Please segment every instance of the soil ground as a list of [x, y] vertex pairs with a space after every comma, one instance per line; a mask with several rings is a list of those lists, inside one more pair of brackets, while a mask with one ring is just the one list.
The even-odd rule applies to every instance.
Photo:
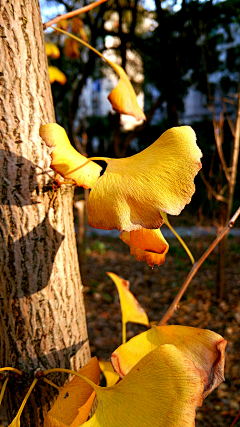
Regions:
[[[117, 291], [114, 284], [106, 274], [107, 270], [113, 272], [130, 281], [130, 288], [139, 302], [146, 311], [151, 322], [158, 322], [168, 308], [191, 268], [190, 260], [176, 239], [168, 239], [170, 248], [163, 265], [152, 269], [143, 262], [137, 262], [134, 257], [129, 254], [129, 248], [120, 239], [95, 236], [88, 238], [82, 246], [80, 257], [82, 279], [85, 290], [85, 301], [89, 335], [92, 355], [108, 360], [111, 354], [121, 343], [121, 315]], [[216, 288], [218, 265], [218, 247], [213, 252], [204, 263], [193, 279], [175, 312], [168, 323], [210, 329], [222, 335], [228, 342], [226, 353], [225, 382], [210, 394], [204, 402], [202, 407], [197, 411], [196, 426], [213, 427], [230, 426], [233, 420], [240, 410], [240, 335], [239, 331], [240, 317], [240, 237], [235, 237], [230, 234], [228, 238], [228, 249], [226, 255], [225, 280], [225, 297], [223, 301], [218, 301]], [[184, 238], [197, 261], [214, 239], [214, 236], [202, 236], [197, 238]], [[147, 328], [129, 322], [127, 326], [127, 337], [128, 339]], [[240, 427], [240, 420], [234, 425]]]

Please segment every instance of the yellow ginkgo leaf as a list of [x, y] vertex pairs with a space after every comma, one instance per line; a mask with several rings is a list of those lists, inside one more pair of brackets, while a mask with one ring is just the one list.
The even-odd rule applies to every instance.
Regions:
[[58, 48], [55, 44], [49, 43], [45, 43], [45, 47], [47, 56], [50, 56], [55, 59], [60, 57], [60, 52]]
[[193, 362], [187, 358], [188, 357], [173, 345], [164, 345], [154, 350], [145, 356], [129, 373], [124, 379], [114, 386], [107, 388], [103, 388], [94, 386], [97, 396], [98, 404], [96, 411], [92, 418], [82, 425], [85, 427], [186, 427], [194, 427], [195, 423], [195, 409], [202, 404], [202, 399], [203, 385], [201, 377]]
[[111, 362], [102, 360], [100, 361], [99, 362], [100, 368], [103, 373], [106, 380], [106, 386], [109, 387], [115, 385], [119, 379], [119, 375], [115, 372], [112, 366]]
[[82, 32], [81, 35], [82, 39], [79, 38], [61, 29], [52, 27], [55, 30], [67, 35], [90, 49], [93, 51], [108, 63], [114, 70], [118, 75], [120, 79], [116, 87], [112, 91], [109, 95], [108, 98], [111, 103], [114, 110], [120, 113], [134, 116], [138, 120], [146, 120], [146, 116], [138, 104], [135, 92], [126, 73], [125, 72], [122, 67], [112, 62], [105, 57], [99, 52], [85, 41]]
[[[168, 253], [169, 246], [161, 233], [160, 229], [154, 230], [148, 230], [143, 228], [140, 230], [128, 232], [124, 231], [119, 236], [121, 240], [125, 243], [129, 245], [130, 249], [130, 254], [135, 256], [137, 261], [145, 261], [152, 269], [154, 265], [161, 265], [165, 262], [165, 258], [167, 251]], [[150, 248], [149, 250], [143, 249], [143, 247]], [[138, 242], [141, 247], [137, 247]], [[161, 253], [156, 253], [158, 249]], [[136, 232], [136, 238], [134, 237]], [[144, 238], [146, 241], [145, 243]]]
[[165, 344], [173, 344], [183, 352], [194, 364], [201, 374], [204, 382], [204, 398], [224, 380], [224, 368], [226, 340], [221, 336], [214, 332], [207, 330], [184, 326], [169, 325], [165, 326], [154, 326], [149, 330], [138, 335], [130, 340], [125, 344], [119, 347], [112, 355], [111, 360], [114, 368], [120, 377], [124, 377], [143, 357], [154, 349]]
[[139, 105], [137, 101], [136, 95], [131, 83], [126, 73], [123, 68], [116, 64], [110, 61], [107, 61], [118, 75], [120, 79], [117, 85], [111, 92], [108, 97], [108, 98], [112, 105], [113, 109], [119, 113], [122, 113], [133, 116], [138, 120], [146, 120], [146, 117]]
[[193, 128], [186, 126], [169, 129], [154, 143], [143, 151], [129, 158], [117, 159], [105, 159], [108, 165], [104, 174], [99, 178], [91, 192], [88, 202], [88, 220], [92, 227], [109, 230], [114, 228], [127, 231], [138, 230], [142, 228], [153, 229], [159, 228], [163, 222], [160, 211], [166, 212], [177, 216], [188, 202], [189, 203], [195, 190], [194, 178], [201, 167], [200, 159], [202, 154], [196, 143], [196, 137]]
[[51, 168], [67, 179], [71, 179], [79, 186], [86, 188], [92, 188], [99, 176], [102, 168], [94, 162], [89, 161], [72, 147], [65, 131], [62, 127], [54, 123], [50, 123], [40, 127], [40, 135], [47, 145], [53, 148], [51, 155], [52, 159]]
[[[48, 413], [45, 419], [44, 427], [77, 427], [87, 420], [95, 395], [91, 386], [82, 379], [76, 376], [65, 386], [60, 388], [59, 395], [51, 410]], [[79, 370], [80, 374], [85, 376], [96, 384], [99, 384], [100, 374], [100, 369], [97, 358], [93, 357], [89, 363]]]
[[122, 314], [122, 319], [123, 323], [131, 322], [136, 323], [142, 324], [148, 326], [149, 326], [149, 321], [146, 313], [144, 309], [140, 305], [129, 289], [129, 282], [121, 278], [117, 275], [111, 272], [107, 272], [108, 276], [113, 280], [117, 288], [119, 295], [120, 302]]
[[67, 19], [64, 19], [60, 20], [57, 24], [57, 28], [61, 29], [66, 31], [68, 29], [69, 25], [69, 20]]
[[67, 80], [65, 74], [56, 67], [52, 66], [49, 66], [48, 69], [50, 82], [51, 84], [55, 82], [55, 81], [63, 85], [65, 84]]

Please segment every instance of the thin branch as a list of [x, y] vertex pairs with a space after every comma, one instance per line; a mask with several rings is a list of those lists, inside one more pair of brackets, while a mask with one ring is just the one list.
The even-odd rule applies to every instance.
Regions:
[[233, 421], [230, 426], [231, 427], [233, 427], [236, 423], [240, 417], [240, 411]]
[[217, 124], [216, 120], [213, 119], [214, 132], [215, 140], [218, 152], [219, 157], [225, 174], [227, 181], [230, 181], [231, 178], [229, 174], [228, 169], [224, 156], [222, 148], [222, 144], [221, 137], [219, 134], [219, 128], [217, 125]]
[[240, 206], [228, 223], [216, 238], [199, 260], [193, 266], [191, 270], [183, 284], [174, 300], [165, 314], [161, 320], [158, 325], [161, 326], [165, 324], [169, 319], [177, 308], [180, 301], [188, 286], [198, 270], [208, 256], [222, 239], [227, 233], [229, 229], [233, 227], [237, 219], [240, 214]]
[[[202, 170], [201, 169], [200, 174], [201, 178], [204, 183], [209, 191], [214, 196], [216, 200], [223, 202], [227, 204], [228, 202], [227, 198], [224, 197], [220, 194], [218, 194], [207, 180]], [[223, 190], [222, 188], [221, 192]]]
[[97, 1], [92, 3], [88, 5], [83, 7], [67, 13], [62, 15], [60, 15], [47, 22], [43, 24], [43, 28], [44, 30], [51, 26], [52, 25], [57, 23], [63, 19], [68, 19], [80, 14], [83, 13], [87, 12], [98, 6], [103, 3], [107, 1], [108, 0], [99, 0]]

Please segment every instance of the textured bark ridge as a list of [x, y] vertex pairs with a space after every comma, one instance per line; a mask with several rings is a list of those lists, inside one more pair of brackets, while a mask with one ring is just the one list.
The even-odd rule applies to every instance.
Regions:
[[[13, 378], [8, 383], [8, 404], [9, 420], [13, 419], [26, 392], [25, 388], [33, 379], [33, 371], [37, 368], [60, 367], [78, 369], [88, 361], [90, 357], [86, 328], [82, 289], [77, 256], [72, 211], [72, 199], [73, 191], [70, 186], [65, 186], [55, 192], [51, 185], [51, 175], [49, 171], [50, 157], [45, 145], [39, 136], [39, 127], [43, 124], [55, 121], [47, 65], [38, 0], [0, 0], [0, 280], [0, 367], [10, 366], [16, 367], [26, 372], [24, 383], [19, 382]], [[37, 386], [21, 418], [24, 426], [40, 426], [43, 422], [44, 412], [49, 405], [52, 391], [44, 382], [42, 387]], [[65, 378], [59, 374], [53, 378], [60, 385]]]

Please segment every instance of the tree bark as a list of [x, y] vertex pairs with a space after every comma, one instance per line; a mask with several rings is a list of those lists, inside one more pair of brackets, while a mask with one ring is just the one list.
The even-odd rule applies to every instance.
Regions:
[[[0, 367], [16, 367], [25, 373], [23, 380], [17, 380], [13, 375], [8, 382], [6, 400], [9, 422], [14, 418], [33, 378], [34, 371], [38, 368], [45, 369], [56, 367], [71, 368], [76, 370], [89, 361], [90, 355], [87, 333], [81, 281], [77, 255], [73, 221], [72, 204], [73, 190], [71, 186], [65, 186], [53, 191], [51, 173], [49, 173], [50, 156], [47, 148], [39, 136], [39, 127], [43, 124], [55, 121], [38, 0], [0, 0], [0, 155], [0, 323]], [[46, 410], [50, 407], [54, 393], [49, 385], [42, 382], [31, 395], [21, 418], [21, 425], [34, 427], [42, 426]], [[59, 374], [51, 378], [61, 386], [66, 378]]]

